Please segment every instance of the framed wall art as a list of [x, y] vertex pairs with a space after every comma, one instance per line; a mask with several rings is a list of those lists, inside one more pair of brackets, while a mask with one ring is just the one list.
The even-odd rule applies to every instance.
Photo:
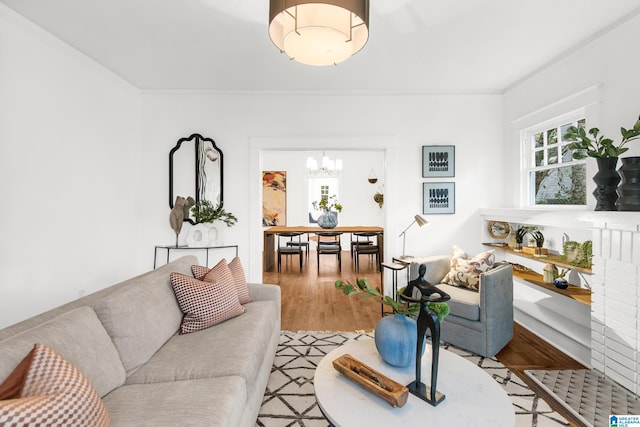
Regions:
[[262, 226], [286, 226], [286, 171], [262, 171], [263, 202]]
[[451, 145], [433, 145], [431, 146], [422, 146], [422, 178], [455, 177], [455, 146]]
[[423, 183], [423, 214], [451, 214], [455, 213], [455, 182], [430, 182], [428, 183]]

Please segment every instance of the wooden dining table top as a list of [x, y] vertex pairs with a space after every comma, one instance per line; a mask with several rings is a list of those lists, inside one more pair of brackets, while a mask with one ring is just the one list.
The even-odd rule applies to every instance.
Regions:
[[273, 226], [264, 230], [264, 234], [274, 234], [288, 232], [316, 233], [327, 232], [341, 232], [345, 233], [368, 232], [384, 233], [384, 228], [379, 226], [340, 226], [330, 229], [325, 229], [318, 226]]

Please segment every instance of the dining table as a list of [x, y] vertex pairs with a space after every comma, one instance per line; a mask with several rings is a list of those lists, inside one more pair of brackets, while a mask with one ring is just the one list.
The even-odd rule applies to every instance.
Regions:
[[380, 253], [384, 255], [384, 228], [379, 226], [339, 226], [329, 229], [322, 228], [318, 226], [274, 226], [264, 229], [263, 266], [265, 272], [273, 271], [275, 267], [275, 257], [276, 253], [275, 246], [275, 240], [278, 233], [293, 232], [299, 232], [307, 234], [315, 234], [325, 232], [358, 233], [362, 232], [367, 233], [378, 233], [378, 244], [380, 248]]

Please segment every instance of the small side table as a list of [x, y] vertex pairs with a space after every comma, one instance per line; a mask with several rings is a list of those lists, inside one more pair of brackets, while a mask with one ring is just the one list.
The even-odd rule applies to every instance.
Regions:
[[[383, 268], [391, 270], [392, 274], [392, 282], [393, 296], [394, 300], [398, 301], [397, 293], [398, 283], [398, 272], [407, 268], [408, 264], [395, 262], [390, 263], [384, 262], [381, 264]], [[382, 305], [381, 313], [384, 317], [385, 314], [384, 309], [384, 305]], [[386, 314], [391, 314], [390, 312]]]

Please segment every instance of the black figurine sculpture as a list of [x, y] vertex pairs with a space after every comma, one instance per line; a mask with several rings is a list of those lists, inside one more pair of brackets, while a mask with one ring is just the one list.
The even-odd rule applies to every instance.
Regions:
[[[440, 322], [437, 315], [429, 309], [428, 304], [435, 302], [445, 302], [451, 299], [450, 295], [434, 286], [425, 280], [424, 276], [426, 272], [426, 265], [423, 264], [419, 266], [418, 278], [409, 282], [407, 286], [401, 295], [401, 300], [411, 303], [420, 303], [420, 309], [417, 324], [416, 367], [416, 380], [407, 385], [410, 392], [435, 407], [445, 399], [445, 395], [437, 391], [436, 387], [437, 381], [439, 349], [440, 339]], [[426, 332], [427, 327], [430, 329], [432, 345], [431, 386], [427, 388], [421, 381], [421, 362], [423, 347], [423, 342]], [[413, 294], [416, 287], [420, 293], [420, 298], [414, 298]]]

